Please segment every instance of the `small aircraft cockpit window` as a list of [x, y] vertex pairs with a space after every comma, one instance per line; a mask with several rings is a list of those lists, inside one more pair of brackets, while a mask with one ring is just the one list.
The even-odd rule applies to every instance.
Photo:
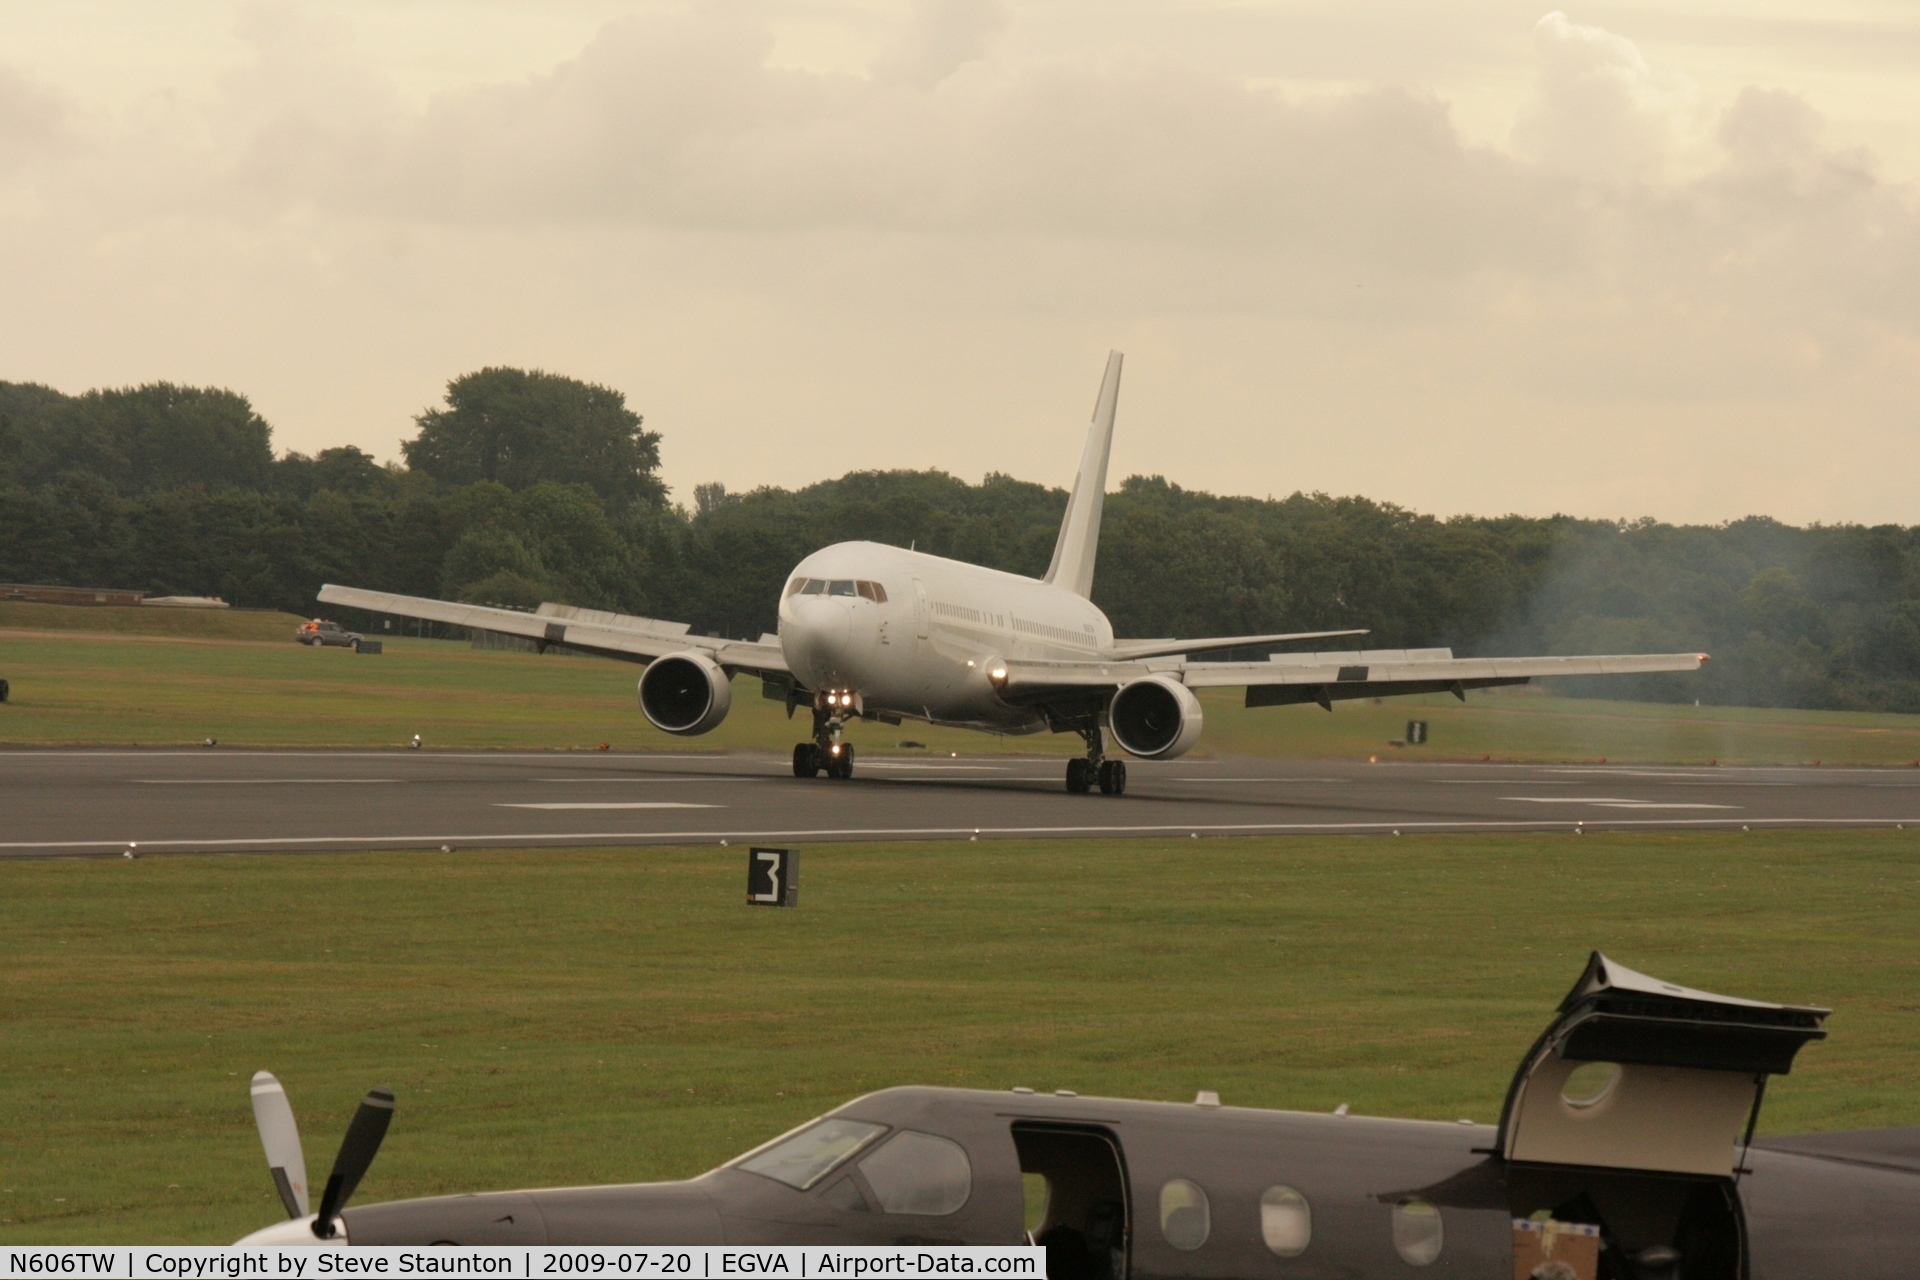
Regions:
[[1403, 1260], [1414, 1266], [1426, 1266], [1439, 1259], [1444, 1243], [1444, 1227], [1439, 1210], [1430, 1203], [1416, 1196], [1400, 1200], [1392, 1210], [1392, 1236], [1395, 1249]]
[[971, 1189], [971, 1165], [963, 1148], [949, 1139], [905, 1129], [860, 1162], [859, 1168], [886, 1213], [942, 1216], [956, 1212], [967, 1202]]
[[856, 595], [854, 582], [850, 580], [832, 580], [828, 586], [827, 594], [831, 596], [846, 596], [850, 597]]
[[828, 584], [825, 580], [813, 579], [804, 579], [799, 589], [799, 594], [820, 594], [824, 592]]
[[738, 1168], [774, 1179], [800, 1190], [807, 1190], [863, 1146], [885, 1131], [885, 1126], [845, 1119], [827, 1119], [809, 1127], [739, 1162]]
[[888, 599], [885, 589], [881, 584], [871, 581], [861, 580], [856, 582], [857, 593], [862, 597], [877, 603], [886, 603]]
[[1178, 1250], [1193, 1251], [1202, 1247], [1210, 1235], [1210, 1204], [1205, 1192], [1196, 1183], [1183, 1179], [1175, 1179], [1164, 1184], [1160, 1193], [1160, 1219], [1163, 1234], [1168, 1243]]
[[803, 577], [794, 577], [787, 585], [784, 595], [790, 597], [801, 592], [809, 580]]
[[1300, 1192], [1289, 1186], [1279, 1185], [1268, 1188], [1261, 1197], [1260, 1216], [1263, 1241], [1270, 1251], [1279, 1257], [1295, 1257], [1303, 1253], [1311, 1242], [1311, 1211], [1308, 1202]]

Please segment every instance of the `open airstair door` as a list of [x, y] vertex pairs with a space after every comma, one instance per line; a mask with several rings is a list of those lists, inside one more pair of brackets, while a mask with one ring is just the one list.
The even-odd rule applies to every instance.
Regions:
[[1762, 1003], [1688, 989], [1632, 971], [1595, 952], [1555, 1019], [1524, 1059], [1508, 1091], [1499, 1134], [1501, 1153], [1511, 1162], [1728, 1178], [1733, 1175], [1743, 1139], [1750, 1137], [1768, 1075], [1786, 1074], [1802, 1045], [1823, 1038], [1826, 1009]]

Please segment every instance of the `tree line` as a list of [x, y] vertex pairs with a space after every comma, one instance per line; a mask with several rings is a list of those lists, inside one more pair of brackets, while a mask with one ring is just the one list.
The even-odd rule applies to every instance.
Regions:
[[[444, 405], [422, 412], [397, 464], [382, 465], [355, 447], [275, 455], [270, 427], [239, 393], [161, 384], [68, 396], [41, 385], [0, 383], [0, 581], [127, 587], [158, 594], [221, 595], [236, 605], [309, 613], [323, 581], [526, 608], [547, 599], [687, 622], [703, 633], [753, 637], [774, 628], [777, 593], [795, 561], [828, 542], [867, 538], [1035, 576], [1047, 567], [1067, 493], [995, 473], [975, 485], [939, 472], [857, 472], [794, 490], [698, 485], [689, 504], [674, 504], [658, 476], [659, 441], [618, 391], [539, 371], [487, 368], [451, 381]], [[1704, 675], [1597, 681], [1575, 687], [1584, 694], [1744, 705], [1920, 712], [1920, 527], [1790, 526], [1759, 516], [1716, 526], [1508, 516], [1440, 519], [1363, 498], [1299, 493], [1278, 500], [1215, 496], [1137, 475], [1108, 497], [1094, 596], [1123, 637], [1197, 636], [1368, 627], [1367, 648], [1451, 646], [1458, 654], [1701, 651], [1715, 655]]]

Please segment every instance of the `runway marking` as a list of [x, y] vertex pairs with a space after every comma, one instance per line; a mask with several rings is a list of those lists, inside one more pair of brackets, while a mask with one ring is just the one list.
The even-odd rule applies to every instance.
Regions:
[[[1579, 823], [1564, 820], [1450, 821], [1413, 820], [1348, 823], [1177, 824], [1093, 826], [875, 828], [524, 833], [508, 834], [357, 836], [140, 840], [137, 846], [149, 852], [176, 846], [190, 851], [213, 848], [316, 846], [360, 848], [376, 845], [576, 844], [597, 841], [640, 841], [644, 842], [871, 837], [926, 838], [989, 836], [1150, 835], [1192, 833], [1226, 834], [1484, 830], [1546, 831], [1694, 827], [1793, 827], [1830, 828], [1920, 826], [1920, 816], [1852, 819], [1794, 818], [1603, 819]], [[136, 842], [123, 839], [51, 842], [0, 842], [0, 850], [121, 850]]]
[[660, 809], [710, 809], [724, 807], [719, 805], [679, 802], [549, 802], [545, 803], [498, 803], [493, 807], [503, 807], [540, 810], [645, 810]]
[[1732, 810], [1742, 807], [1724, 804], [1661, 802], [1634, 799], [1612, 798], [1514, 796], [1499, 798], [1504, 801], [1525, 802], [1543, 804], [1582, 804], [1602, 807], [1632, 809], [1699, 809]]
[[671, 783], [694, 784], [763, 782], [775, 779], [729, 776], [677, 775], [672, 777], [598, 778], [592, 777], [570, 778], [543, 777], [525, 780], [538, 783], [567, 784], [601, 784], [605, 783], [664, 784]]
[[[1286, 783], [1341, 784], [1351, 781], [1350, 779], [1332, 778], [1283, 777], [1279, 778], [1240, 778], [1172, 777], [1158, 780], [1189, 784], [1237, 784]], [[1143, 774], [1143, 779], [1152, 776]]]
[[370, 784], [396, 784], [403, 780], [390, 778], [271, 778], [249, 779], [157, 779], [137, 778], [127, 780], [132, 783], [144, 785], [273, 785]]
[[1007, 766], [997, 765], [962, 765], [943, 763], [896, 762], [886, 761], [858, 761], [857, 766], [861, 770], [879, 769], [933, 771], [1006, 771]]

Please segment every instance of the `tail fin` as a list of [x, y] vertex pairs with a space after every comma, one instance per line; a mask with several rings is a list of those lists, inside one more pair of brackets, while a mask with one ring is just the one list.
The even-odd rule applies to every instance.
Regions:
[[1123, 358], [1122, 352], [1110, 352], [1083, 453], [1045, 581], [1084, 597], [1090, 596], [1101, 524], [1106, 478]]

